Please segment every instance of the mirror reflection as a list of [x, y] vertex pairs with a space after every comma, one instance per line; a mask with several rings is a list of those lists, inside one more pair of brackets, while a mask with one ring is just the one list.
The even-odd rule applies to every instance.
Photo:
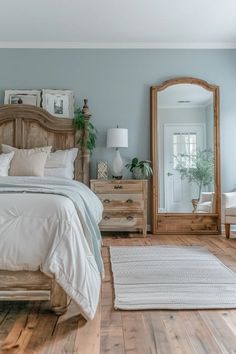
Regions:
[[176, 84], [158, 92], [157, 97], [158, 121], [158, 167], [159, 189], [159, 201], [158, 212], [169, 213], [214, 213], [214, 122], [213, 93], [196, 84]]

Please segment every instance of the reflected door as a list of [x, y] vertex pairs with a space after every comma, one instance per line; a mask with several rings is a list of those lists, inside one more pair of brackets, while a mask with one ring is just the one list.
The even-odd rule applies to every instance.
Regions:
[[[180, 174], [177, 169], [179, 162], [187, 168], [194, 168], [194, 164], [196, 159], [196, 155], [197, 151], [202, 150], [206, 148], [205, 129], [205, 124], [166, 124], [164, 127], [164, 180], [165, 191], [164, 189], [165, 197], [164, 196], [165, 204], [165, 212], [181, 213], [179, 212], [188, 213], [192, 212], [193, 208], [191, 200], [198, 197], [198, 191], [195, 184], [189, 183], [186, 179], [182, 179]], [[180, 161], [182, 155], [184, 160]]]

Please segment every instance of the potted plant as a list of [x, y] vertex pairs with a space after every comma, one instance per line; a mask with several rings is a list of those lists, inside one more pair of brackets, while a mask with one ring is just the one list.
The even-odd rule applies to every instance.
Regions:
[[202, 187], [211, 184], [214, 180], [214, 155], [212, 150], [202, 150], [197, 152], [195, 156], [191, 156], [188, 154], [180, 154], [176, 156], [177, 162], [176, 170], [180, 171], [181, 179], [187, 179], [189, 183], [196, 183], [198, 187], [198, 198], [191, 200], [195, 211], [201, 195]]
[[93, 150], [96, 146], [97, 131], [93, 124], [87, 118], [91, 115], [86, 111], [88, 110], [85, 111], [79, 107], [78, 107], [75, 112], [74, 119], [74, 123], [77, 130], [83, 130], [84, 134], [82, 134], [77, 142], [81, 147], [85, 147], [92, 153]]
[[132, 159], [131, 163], [126, 164], [125, 167], [131, 172], [132, 172], [134, 180], [135, 179], [148, 179], [152, 176], [153, 172], [151, 166], [151, 161], [147, 160], [145, 160], [139, 161], [137, 157], [136, 157]]

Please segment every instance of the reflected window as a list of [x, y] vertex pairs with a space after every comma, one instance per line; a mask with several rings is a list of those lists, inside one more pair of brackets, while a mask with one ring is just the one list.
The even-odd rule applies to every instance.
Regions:
[[194, 168], [195, 166], [196, 157], [197, 151], [197, 133], [193, 133], [189, 132], [191, 133], [174, 133], [173, 136], [173, 168], [176, 169], [180, 162], [182, 166], [186, 168]]

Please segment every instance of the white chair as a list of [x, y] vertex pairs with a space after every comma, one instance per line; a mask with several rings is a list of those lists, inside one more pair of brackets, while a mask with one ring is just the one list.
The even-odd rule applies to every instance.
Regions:
[[214, 209], [214, 196], [215, 196], [214, 192], [202, 192], [198, 203], [196, 209], [195, 213], [212, 213]]
[[222, 196], [222, 221], [225, 225], [225, 230], [226, 238], [230, 238], [230, 225], [232, 224], [236, 224], [236, 192], [232, 192], [228, 193], [223, 193]]

